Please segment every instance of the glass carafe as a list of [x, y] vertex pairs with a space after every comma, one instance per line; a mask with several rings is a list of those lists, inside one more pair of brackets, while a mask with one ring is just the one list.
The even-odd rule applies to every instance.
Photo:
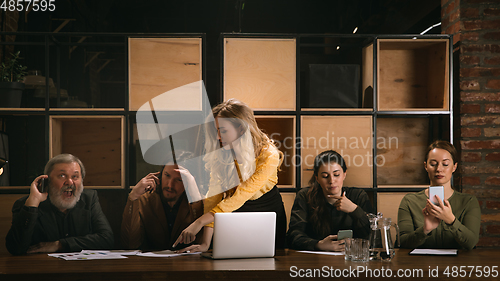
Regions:
[[398, 246], [399, 248], [399, 229], [396, 223], [392, 223], [391, 218], [383, 218], [383, 214], [379, 212], [377, 215], [372, 214], [368, 214], [369, 220], [370, 220], [371, 230], [369, 240], [370, 246], [370, 260], [374, 260], [391, 261], [395, 254], [394, 245], [391, 235], [390, 230], [391, 226], [395, 228], [397, 236]]

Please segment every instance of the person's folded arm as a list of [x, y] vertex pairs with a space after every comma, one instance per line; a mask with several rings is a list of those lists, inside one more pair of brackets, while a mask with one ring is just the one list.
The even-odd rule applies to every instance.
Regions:
[[309, 237], [306, 232], [306, 228], [308, 223], [307, 218], [307, 205], [306, 192], [299, 192], [293, 204], [291, 213], [290, 220], [289, 228], [287, 234], [287, 241], [288, 245], [291, 249], [300, 250], [316, 250], [316, 246], [320, 240]]
[[398, 212], [398, 222], [399, 230], [400, 244], [402, 248], [416, 248], [424, 243], [429, 236], [425, 234], [422, 226], [414, 230], [414, 225], [409, 205], [408, 198], [405, 196], [402, 200], [399, 207]]
[[11, 254], [16, 255], [21, 255], [26, 253], [32, 242], [32, 238], [37, 220], [38, 214], [38, 207], [32, 207], [24, 206], [25, 201], [21, 200], [17, 200], [13, 206], [12, 211], [12, 224], [10, 229], [6, 237], [6, 245], [7, 249]]
[[444, 224], [445, 231], [451, 231], [455, 239], [460, 246], [464, 248], [469, 250], [475, 247], [479, 240], [479, 234], [481, 219], [481, 213], [479, 204], [476, 198], [472, 197], [466, 204], [465, 209], [465, 213], [461, 223], [456, 217], [454, 222], [450, 225]]
[[[212, 209], [221, 201], [223, 197], [222, 193], [220, 193], [213, 196], [207, 198], [203, 200], [204, 208], [204, 214], [211, 212], [212, 212]], [[214, 222], [212, 221], [205, 225], [208, 227], [214, 228]]]
[[129, 197], [128, 199], [122, 216], [121, 231], [121, 236], [120, 234], [122, 245], [127, 249], [139, 249], [143, 243], [145, 232], [143, 223], [142, 223], [139, 210], [140, 206], [140, 199], [132, 201]]
[[359, 197], [355, 201], [357, 207], [354, 212], [349, 213], [354, 222], [353, 231], [360, 237], [368, 238], [370, 231], [370, 222], [368, 218], [367, 213], [373, 213], [373, 208], [368, 196], [364, 191], [360, 190]]

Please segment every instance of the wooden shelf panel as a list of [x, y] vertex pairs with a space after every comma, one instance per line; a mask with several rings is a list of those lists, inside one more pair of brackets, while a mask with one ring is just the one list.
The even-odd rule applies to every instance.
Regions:
[[380, 39], [378, 42], [378, 110], [403, 110], [415, 108], [426, 110], [427, 109], [449, 110], [449, 41], [445, 39]]
[[[403, 192], [388, 192], [384, 193], [377, 193], [377, 212], [382, 212], [384, 218], [391, 218], [392, 223], [398, 223], [398, 211], [400, 203], [402, 199], [407, 193]], [[396, 240], [396, 233], [395, 228], [391, 227], [391, 231], [392, 241], [395, 242]]]
[[427, 185], [379, 185], [376, 187], [381, 188], [413, 188], [411, 189], [418, 188], [425, 188], [429, 187], [429, 184], [425, 184]]
[[295, 187], [295, 166], [292, 161], [295, 157], [295, 135], [296, 130], [295, 117], [285, 116], [256, 116], [256, 120], [259, 128], [265, 132], [271, 139], [275, 140], [275, 143], [279, 150], [285, 155], [281, 167], [281, 171], [278, 172], [278, 183], [279, 187], [284, 187], [286, 188]]
[[235, 98], [246, 103], [254, 110], [295, 110], [296, 106], [296, 39], [231, 38], [224, 38], [224, 61], [223, 80], [224, 100]]
[[424, 168], [425, 153], [429, 140], [429, 119], [425, 118], [377, 118], [377, 154], [376, 158], [377, 162], [377, 185], [407, 185], [411, 186], [420, 185], [424, 185], [428, 183], [428, 177]]
[[84, 186], [94, 186], [97, 188], [102, 188], [106, 187], [113, 188], [124, 186], [124, 161], [125, 157], [124, 132], [124, 117], [120, 116], [50, 116], [50, 158], [62, 153], [70, 153], [78, 157], [82, 161], [85, 166], [87, 175], [84, 180]]
[[373, 187], [373, 180], [372, 137], [373, 133], [372, 126], [372, 116], [302, 116], [301, 123], [302, 132], [301, 137], [302, 154], [300, 159], [302, 170], [302, 187], [309, 186], [308, 182], [313, 174], [312, 170], [315, 156], [323, 151], [331, 149], [336, 151], [344, 157], [347, 165], [347, 176], [344, 182], [344, 186], [357, 187]]
[[[129, 38], [129, 107], [131, 111], [136, 111], [145, 103], [157, 96], [174, 89], [202, 80], [202, 38]], [[194, 89], [186, 89], [180, 94], [174, 95], [168, 104], [162, 105], [162, 108], [155, 108], [155, 110], [179, 110], [178, 105], [183, 104], [183, 110], [201, 110], [202, 94], [201, 89], [196, 88]]]

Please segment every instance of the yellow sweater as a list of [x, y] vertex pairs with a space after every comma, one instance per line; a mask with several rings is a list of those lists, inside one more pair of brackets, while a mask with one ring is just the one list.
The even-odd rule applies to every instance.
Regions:
[[[267, 145], [261, 149], [260, 155], [256, 158], [256, 168], [254, 174], [248, 178], [245, 182], [241, 183], [236, 187], [227, 191], [226, 196], [223, 200], [223, 193], [207, 198], [204, 202], [204, 213], [210, 212], [214, 213], [223, 212], [231, 212], [238, 209], [249, 200], [256, 200], [269, 191], [277, 184], [278, 179], [277, 174], [280, 161], [280, 154], [277, 148], [273, 145]], [[213, 222], [206, 226], [213, 227]]]

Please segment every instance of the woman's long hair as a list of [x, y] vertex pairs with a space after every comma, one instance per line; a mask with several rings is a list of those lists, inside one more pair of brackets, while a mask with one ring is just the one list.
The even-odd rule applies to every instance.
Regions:
[[307, 194], [308, 205], [312, 208], [312, 213], [309, 219], [311, 223], [314, 233], [318, 234], [321, 238], [331, 234], [331, 231], [328, 223], [324, 223], [332, 219], [327, 208], [328, 203], [323, 192], [322, 188], [316, 179], [319, 172], [319, 168], [323, 165], [331, 163], [336, 163], [340, 165], [345, 174], [347, 167], [343, 158], [340, 154], [332, 150], [328, 150], [317, 155], [314, 161], [313, 174], [309, 182], [310, 188]]
[[[238, 156], [244, 160], [240, 163], [241, 180], [245, 181], [255, 172], [255, 159], [263, 148], [268, 145], [273, 144], [273, 141], [263, 132], [258, 127], [252, 110], [244, 103], [235, 99], [230, 99], [212, 108], [214, 118], [225, 118], [232, 123], [235, 128], [241, 128], [243, 135], [238, 139], [242, 154]], [[207, 134], [207, 138], [205, 142], [205, 151], [214, 153], [206, 153], [203, 159], [205, 163], [205, 169], [211, 172], [211, 186], [213, 182], [223, 187], [225, 186], [230, 188], [234, 187], [233, 182], [239, 184], [239, 180], [233, 177], [237, 174], [235, 170], [234, 159], [231, 151], [220, 149], [217, 129], [212, 122], [207, 122], [205, 127]], [[227, 178], [231, 174], [233, 178]]]

